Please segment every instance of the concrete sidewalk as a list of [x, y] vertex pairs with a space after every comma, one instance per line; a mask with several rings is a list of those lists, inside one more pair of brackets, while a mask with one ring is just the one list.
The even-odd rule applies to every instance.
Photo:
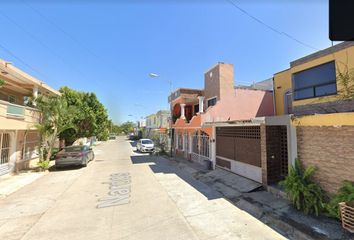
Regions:
[[15, 175], [9, 174], [0, 177], [0, 199], [3, 199], [22, 188], [32, 183], [46, 174], [46, 172], [40, 172], [28, 171], [26, 172], [19, 172], [21, 173]]
[[171, 161], [167, 157], [165, 161], [170, 161], [170, 164], [181, 170], [186, 174], [190, 174], [190, 176], [204, 183], [221, 194], [221, 195], [229, 200], [232, 204], [245, 211], [279, 232], [291, 239], [354, 239], [354, 235], [342, 229], [341, 224], [339, 221], [322, 216], [317, 217], [304, 214], [294, 209], [290, 202], [283, 198], [270, 193], [261, 188], [248, 193], [248, 189], [252, 189], [253, 181], [247, 179], [219, 168], [209, 172], [199, 165], [179, 158]]
[[[60, 240], [64, 239], [107, 240], [115, 239], [146, 240], [165, 239], [169, 240], [230, 239], [286, 239], [265, 224], [230, 203], [219, 193], [200, 181], [196, 180], [187, 169], [181, 169], [164, 158], [135, 153], [131, 144], [122, 137], [117, 140], [106, 142], [97, 147], [98, 153], [95, 160], [85, 168], [73, 168], [50, 172], [42, 177], [40, 181], [35, 181], [10, 195], [6, 198], [0, 200], [0, 239], [23, 240]], [[112, 189], [113, 176], [126, 175], [128, 180], [117, 180], [125, 186]], [[118, 195], [118, 200], [105, 207], [98, 207], [100, 202], [117, 198], [116, 192], [126, 195]]]

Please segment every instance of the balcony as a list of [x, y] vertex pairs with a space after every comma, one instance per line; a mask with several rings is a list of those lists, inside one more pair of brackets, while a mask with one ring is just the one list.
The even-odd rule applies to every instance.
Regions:
[[7, 105], [6, 115], [10, 117], [20, 118], [24, 118], [25, 116], [25, 107], [23, 106], [13, 104], [9, 103]]
[[38, 123], [40, 115], [38, 110], [37, 109], [11, 103], [6, 101], [0, 100], [0, 125], [3, 130], [3, 126], [7, 128], [14, 129], [19, 129], [26, 128], [24, 129], [32, 128], [35, 123]]

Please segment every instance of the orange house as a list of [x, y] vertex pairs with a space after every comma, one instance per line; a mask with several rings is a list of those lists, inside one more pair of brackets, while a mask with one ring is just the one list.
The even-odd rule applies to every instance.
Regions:
[[[240, 120], [246, 120], [257, 117], [266, 116], [272, 116], [274, 113], [273, 98], [272, 91], [267, 89], [272, 89], [271, 80], [258, 85], [250, 86], [234, 86], [234, 78], [233, 65], [220, 62], [206, 71], [204, 75], [204, 90], [183, 88], [178, 89], [169, 96], [169, 100], [172, 116], [171, 126], [173, 133], [172, 145], [175, 155], [197, 162], [210, 164], [213, 155], [215, 155], [215, 128], [209, 123]], [[271, 84], [267, 87], [267, 83]], [[215, 166], [215, 161], [212, 165]]]

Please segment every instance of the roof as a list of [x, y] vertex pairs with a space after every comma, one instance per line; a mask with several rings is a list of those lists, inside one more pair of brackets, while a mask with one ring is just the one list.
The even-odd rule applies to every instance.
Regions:
[[171, 93], [168, 97], [168, 102], [174, 101], [176, 99], [182, 95], [180, 94], [193, 94], [202, 95], [204, 90], [199, 89], [183, 88], [178, 88], [178, 89]]
[[294, 67], [299, 65], [313, 60], [327, 55], [332, 54], [341, 50], [354, 46], [354, 42], [348, 41], [346, 41], [330, 47], [316, 52], [306, 56], [298, 59], [294, 61], [290, 62], [290, 67]]
[[33, 90], [31, 89], [35, 86], [37, 86], [38, 87], [40, 91], [44, 92], [50, 95], [61, 95], [60, 92], [52, 88], [45, 83], [30, 75], [21, 70], [13, 65], [13, 64], [2, 59], [0, 59], [0, 77], [6, 81], [11, 85], [19, 87], [20, 88]]
[[262, 81], [256, 82], [250, 85], [250, 86], [240, 85], [233, 87], [236, 89], [247, 89], [252, 90], [269, 91], [273, 91], [273, 83], [272, 78], [268, 78], [268, 79]]

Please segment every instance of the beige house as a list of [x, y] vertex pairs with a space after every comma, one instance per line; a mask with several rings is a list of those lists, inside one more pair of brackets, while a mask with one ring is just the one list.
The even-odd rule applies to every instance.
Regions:
[[39, 134], [34, 125], [39, 121], [39, 112], [35, 107], [35, 102], [32, 103], [32, 107], [28, 107], [30, 98], [34, 99], [40, 95], [59, 95], [61, 94], [44, 83], [15, 67], [10, 63], [0, 59], [0, 80], [4, 83], [0, 87], [0, 175], [19, 170], [30, 165], [38, 159]]

